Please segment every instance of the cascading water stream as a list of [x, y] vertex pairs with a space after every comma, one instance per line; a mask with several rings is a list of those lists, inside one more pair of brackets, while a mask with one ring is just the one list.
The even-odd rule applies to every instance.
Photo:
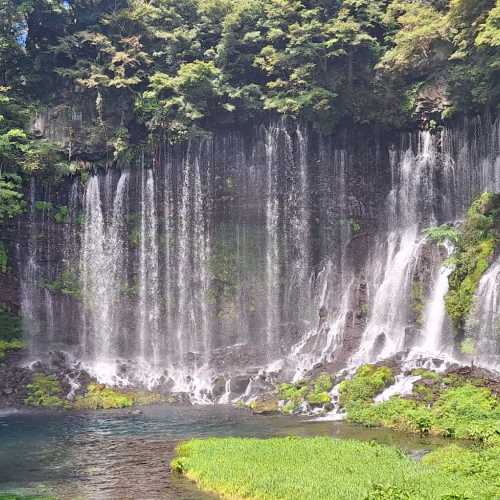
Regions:
[[266, 253], [266, 320], [265, 331], [268, 350], [269, 361], [271, 361], [275, 355], [278, 342], [278, 333], [279, 317], [278, 313], [279, 305], [279, 259], [278, 236], [278, 206], [277, 183], [277, 136], [280, 130], [276, 127], [272, 126], [267, 130], [266, 141]]
[[[440, 267], [428, 302], [424, 312], [424, 323], [421, 335], [421, 340], [416, 349], [430, 357], [441, 354], [444, 349], [443, 341], [443, 333], [445, 329], [446, 314], [445, 297], [448, 291], [448, 279], [452, 271], [452, 267], [445, 262]], [[446, 253], [447, 258], [453, 251], [451, 245], [445, 243]]]
[[82, 286], [83, 314], [80, 344], [84, 361], [90, 368], [109, 380], [113, 369], [112, 361], [119, 355], [119, 343], [121, 311], [120, 302], [120, 293], [127, 285], [124, 279], [126, 266], [125, 246], [123, 240], [124, 222], [127, 209], [126, 196], [127, 198], [129, 173], [123, 170], [118, 182], [112, 205], [111, 219], [106, 223], [103, 211], [103, 202], [100, 189], [99, 176], [93, 176], [89, 179], [84, 197], [85, 218], [80, 261], [80, 273]]
[[375, 293], [370, 309], [369, 318], [358, 353], [352, 358], [355, 364], [363, 363], [375, 359], [383, 359], [403, 350], [405, 346], [405, 329], [409, 326], [410, 300], [412, 293], [412, 278], [418, 255], [424, 240], [419, 233], [419, 224], [425, 215], [426, 201], [432, 198], [432, 178], [436, 155], [433, 140], [429, 132], [422, 132], [419, 138], [417, 156], [413, 153], [411, 146], [404, 152], [399, 162], [394, 152], [391, 153], [391, 168], [392, 188], [387, 200], [387, 211], [389, 222], [387, 239], [379, 241], [366, 274], [374, 277], [370, 286]]
[[475, 298], [475, 305], [472, 313], [466, 325], [466, 329], [470, 338], [474, 339], [474, 351], [473, 355], [476, 362], [493, 369], [498, 369], [500, 362], [500, 347], [498, 344], [498, 333], [500, 330], [500, 258], [499, 256], [481, 279]]

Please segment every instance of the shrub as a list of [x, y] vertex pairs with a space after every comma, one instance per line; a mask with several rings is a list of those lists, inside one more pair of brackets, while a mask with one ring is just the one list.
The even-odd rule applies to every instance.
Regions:
[[118, 392], [101, 384], [89, 384], [86, 394], [75, 401], [75, 407], [79, 409], [101, 409], [124, 408], [133, 406], [134, 402], [133, 397]]
[[69, 406], [69, 403], [60, 397], [62, 392], [62, 388], [58, 380], [54, 376], [41, 374], [36, 374], [33, 378], [33, 382], [27, 386], [28, 396], [25, 400], [25, 403], [30, 406], [57, 408], [65, 408]]
[[500, 409], [497, 398], [492, 395], [489, 389], [482, 387], [478, 387], [455, 376], [448, 376], [442, 380], [447, 381], [449, 386], [440, 383], [428, 398], [423, 398], [419, 391], [419, 384], [414, 385], [414, 390], [417, 394], [418, 398], [406, 399], [396, 396], [387, 401], [375, 404], [367, 400], [362, 392], [360, 399], [350, 401], [347, 407], [349, 421], [363, 424], [367, 426], [382, 426], [402, 431], [424, 434], [432, 433], [450, 437], [473, 440], [484, 445], [494, 446], [500, 443]]
[[318, 407], [330, 405], [331, 399], [329, 392], [333, 386], [333, 380], [329, 374], [323, 373], [315, 379], [308, 381], [302, 381], [295, 384], [281, 384], [278, 389], [279, 399], [286, 401], [281, 410], [285, 413], [294, 413], [302, 404], [307, 403], [312, 406]]
[[459, 332], [463, 331], [464, 323], [472, 308], [476, 291], [481, 278], [489, 266], [496, 247], [498, 238], [495, 228], [500, 206], [500, 196], [488, 192], [483, 194], [473, 202], [458, 236], [456, 242], [456, 250], [451, 258], [455, 268], [449, 278], [449, 290], [445, 298], [446, 309], [454, 325]]
[[24, 348], [25, 348], [25, 343], [21, 340], [17, 339], [9, 340], [4, 340], [0, 339], [0, 360], [1, 360], [6, 356], [8, 352], [13, 351], [20, 350]]
[[355, 402], [359, 403], [361, 402], [368, 403], [372, 401], [374, 397], [384, 389], [394, 383], [394, 378], [392, 370], [388, 367], [372, 365], [362, 365], [357, 371], [352, 379], [343, 381], [340, 385], [339, 389], [340, 397], [340, 403], [344, 408], [348, 409], [351, 404]]

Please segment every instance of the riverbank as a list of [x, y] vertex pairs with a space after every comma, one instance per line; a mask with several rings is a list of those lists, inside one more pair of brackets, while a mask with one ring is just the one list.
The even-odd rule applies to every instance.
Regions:
[[425, 500], [448, 499], [496, 499], [500, 494], [500, 448], [473, 450], [452, 446], [428, 453], [420, 462], [408, 457], [396, 448], [351, 440], [337, 440], [327, 437], [305, 438], [288, 437], [263, 440], [234, 438], [192, 440], [179, 446], [176, 459], [171, 463], [174, 469], [197, 483], [202, 490], [213, 492], [227, 498], [240, 498], [264, 500], [292, 499], [297, 500], [351, 500], [400, 499]]

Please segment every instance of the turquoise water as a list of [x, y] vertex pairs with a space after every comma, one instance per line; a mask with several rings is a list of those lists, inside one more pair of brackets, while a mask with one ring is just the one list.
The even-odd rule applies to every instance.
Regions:
[[83, 413], [34, 411], [16, 412], [0, 410], [0, 492], [11, 491], [46, 494], [61, 499], [119, 500], [138, 499], [205, 499], [211, 497], [198, 491], [190, 482], [169, 472], [168, 465], [175, 452], [175, 446], [182, 440], [195, 437], [222, 436], [249, 436], [264, 437], [286, 435], [329, 435], [339, 438], [371, 439], [398, 447], [416, 456], [440, 444], [441, 440], [412, 437], [378, 429], [367, 429], [339, 422], [311, 421], [303, 418], [279, 416], [256, 416], [247, 411], [227, 406], [197, 406], [177, 407], [159, 405], [144, 408], [139, 411], [113, 410]]

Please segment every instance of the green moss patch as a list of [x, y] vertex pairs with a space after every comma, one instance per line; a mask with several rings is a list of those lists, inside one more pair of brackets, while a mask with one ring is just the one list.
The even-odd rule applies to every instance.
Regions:
[[130, 391], [124, 392], [108, 387], [103, 384], [91, 383], [87, 388], [86, 394], [77, 398], [73, 405], [75, 409], [83, 410], [90, 409], [113, 409], [126, 408], [134, 406], [141, 406], [148, 405], [160, 402], [174, 403], [176, 401], [171, 397], [165, 397], [159, 394], [153, 392], [139, 391]]
[[9, 340], [0, 340], [0, 362], [10, 352], [20, 350], [25, 348], [25, 342], [21, 340], [17, 339]]
[[455, 268], [449, 278], [449, 290], [445, 298], [447, 312], [457, 330], [462, 332], [467, 318], [472, 309], [476, 292], [481, 278], [490, 265], [498, 242], [498, 230], [500, 203], [500, 195], [486, 192], [482, 194], [479, 198], [475, 200], [469, 210], [465, 221], [454, 241], [456, 248], [451, 260]]
[[394, 376], [392, 371], [389, 367], [372, 365], [369, 364], [359, 367], [352, 379], [343, 381], [340, 385], [339, 390], [341, 405], [348, 410], [353, 404], [365, 403], [370, 401], [385, 388], [394, 383]]
[[118, 392], [101, 384], [89, 384], [86, 395], [80, 397], [75, 401], [74, 405], [76, 409], [101, 409], [124, 408], [134, 406], [134, 401], [133, 397], [123, 393]]
[[347, 440], [337, 440], [326, 437], [310, 438], [280, 438], [266, 439], [222, 438], [190, 441], [178, 447], [177, 456], [172, 463], [172, 468], [193, 480], [204, 490], [214, 492], [226, 498], [273, 499], [315, 500], [422, 499], [457, 499], [494, 498], [498, 492], [497, 485], [487, 475], [486, 470], [499, 469], [500, 462], [495, 454], [476, 456], [488, 461], [484, 474], [475, 474], [467, 467], [454, 469], [450, 464], [450, 454], [434, 455], [428, 459], [428, 463], [420, 463], [406, 457], [397, 449], [376, 444]]
[[500, 401], [487, 387], [481, 387], [481, 379], [468, 380], [453, 374], [444, 376], [425, 370], [417, 370], [413, 373], [424, 377], [414, 385], [412, 395], [405, 397], [395, 396], [385, 402], [373, 403], [373, 396], [368, 396], [366, 391], [350, 392], [350, 396], [347, 400], [341, 396], [341, 402], [347, 411], [348, 419], [353, 422], [371, 426], [382, 426], [400, 431], [436, 435], [473, 440], [481, 444], [494, 445], [500, 444]]
[[285, 402], [281, 410], [285, 413], [292, 413], [296, 411], [305, 403], [313, 407], [324, 407], [331, 404], [331, 399], [329, 392], [333, 386], [333, 381], [331, 375], [324, 373], [313, 379], [308, 381], [304, 380], [294, 384], [281, 384], [279, 387], [279, 399]]
[[32, 383], [27, 385], [28, 396], [25, 400], [25, 404], [31, 406], [49, 408], [67, 408], [71, 405], [63, 398], [63, 391], [60, 383], [54, 376], [41, 374], [36, 374], [33, 378]]

